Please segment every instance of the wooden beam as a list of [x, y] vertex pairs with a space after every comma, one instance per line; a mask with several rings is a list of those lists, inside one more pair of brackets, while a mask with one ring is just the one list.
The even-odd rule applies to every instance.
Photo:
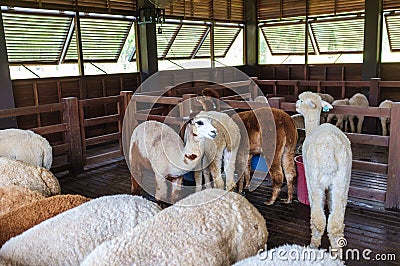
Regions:
[[258, 29], [257, 20], [258, 22], [257, 15], [257, 0], [244, 0], [245, 6], [245, 19], [246, 19], [244, 31], [244, 37], [245, 65], [252, 66], [256, 66], [258, 63]]
[[[0, 94], [0, 110], [5, 109], [13, 108], [15, 107], [13, 91], [11, 79], [10, 74], [8, 58], [7, 51], [5, 36], [3, 22], [1, 8], [0, 10], [0, 89], [1, 87]], [[17, 128], [17, 122], [15, 117], [6, 118], [0, 119], [0, 129], [11, 128]]]
[[[135, 23], [137, 31], [137, 46], [139, 69], [141, 75], [142, 83], [150, 76], [158, 71], [157, 43], [156, 32], [156, 23], [146, 23], [138, 24], [136, 21]], [[154, 4], [147, 0], [138, 0], [138, 11], [142, 8], [155, 8]]]
[[382, 28], [383, 22], [382, 17], [383, 3], [382, 5], [383, 0], [365, 0], [365, 11], [364, 34], [364, 50], [363, 61], [362, 76], [363, 80], [368, 80], [372, 78], [376, 78], [380, 76], [381, 47], [382, 39]]
[[79, 12], [76, 12], [74, 21], [75, 25], [76, 44], [77, 48], [78, 62], [79, 72], [81, 76], [84, 76], [85, 75], [84, 70], [84, 62], [83, 53], [82, 42], [80, 24], [80, 17]]

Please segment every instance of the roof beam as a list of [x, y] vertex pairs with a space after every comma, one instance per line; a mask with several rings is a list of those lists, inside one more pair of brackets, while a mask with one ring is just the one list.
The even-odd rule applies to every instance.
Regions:
[[[12, 84], [10, 74], [7, 52], [5, 36], [3, 24], [2, 12], [0, 8], [0, 89], [1, 87], [0, 94], [0, 109], [7, 109], [15, 107]], [[12, 127], [16, 128], [17, 126], [16, 117], [0, 119], [0, 128], [3, 129]]]

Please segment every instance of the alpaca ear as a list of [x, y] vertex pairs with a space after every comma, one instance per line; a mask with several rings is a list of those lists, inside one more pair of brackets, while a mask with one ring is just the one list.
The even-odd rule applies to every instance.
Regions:
[[329, 112], [330, 109], [333, 109], [333, 106], [327, 102], [323, 100], [321, 100], [321, 103], [323, 112]]
[[305, 101], [306, 103], [310, 108], [315, 109], [316, 108], [316, 104], [310, 99], [308, 99]]

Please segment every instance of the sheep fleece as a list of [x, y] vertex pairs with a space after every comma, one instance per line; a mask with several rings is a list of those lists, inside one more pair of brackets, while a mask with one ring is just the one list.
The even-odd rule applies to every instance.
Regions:
[[0, 262], [6, 265], [78, 265], [93, 249], [104, 241], [108, 240], [132, 230], [135, 226], [147, 220], [158, 212], [159, 208], [156, 204], [137, 196], [125, 195], [116, 195], [114, 196], [106, 196], [95, 199], [62, 213], [39, 224], [6, 242], [0, 250]]
[[27, 188], [14, 185], [6, 186], [0, 187], [0, 215], [4, 214], [17, 208], [23, 205], [31, 203], [37, 200], [43, 199], [45, 197], [37, 192], [31, 190]]
[[20, 186], [25, 187], [38, 192], [45, 196], [48, 196], [61, 194], [61, 189], [59, 183], [57, 179], [50, 171], [43, 167], [30, 165], [30, 164], [17, 160], [11, 159], [4, 157], [0, 157], [0, 186], [16, 185]]
[[82, 265], [186, 265], [229, 265], [237, 261], [256, 254], [259, 248], [267, 242], [268, 233], [264, 219], [255, 207], [239, 194], [218, 189], [207, 189], [191, 195], [179, 201], [174, 205], [165, 209], [148, 221], [138, 226], [130, 233], [104, 243], [94, 250], [85, 260]]
[[91, 200], [80, 195], [58, 195], [56, 196], [50, 197], [35, 201], [15, 209], [3, 215], [0, 215], [0, 247], [9, 239], [22, 233], [32, 227], [54, 216], [72, 208]]

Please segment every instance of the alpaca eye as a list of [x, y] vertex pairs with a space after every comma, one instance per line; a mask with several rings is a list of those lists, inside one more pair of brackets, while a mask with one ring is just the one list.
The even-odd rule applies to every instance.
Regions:
[[196, 124], [202, 126], [200, 125], [204, 125], [205, 124], [201, 121], [197, 121], [195, 122]]

